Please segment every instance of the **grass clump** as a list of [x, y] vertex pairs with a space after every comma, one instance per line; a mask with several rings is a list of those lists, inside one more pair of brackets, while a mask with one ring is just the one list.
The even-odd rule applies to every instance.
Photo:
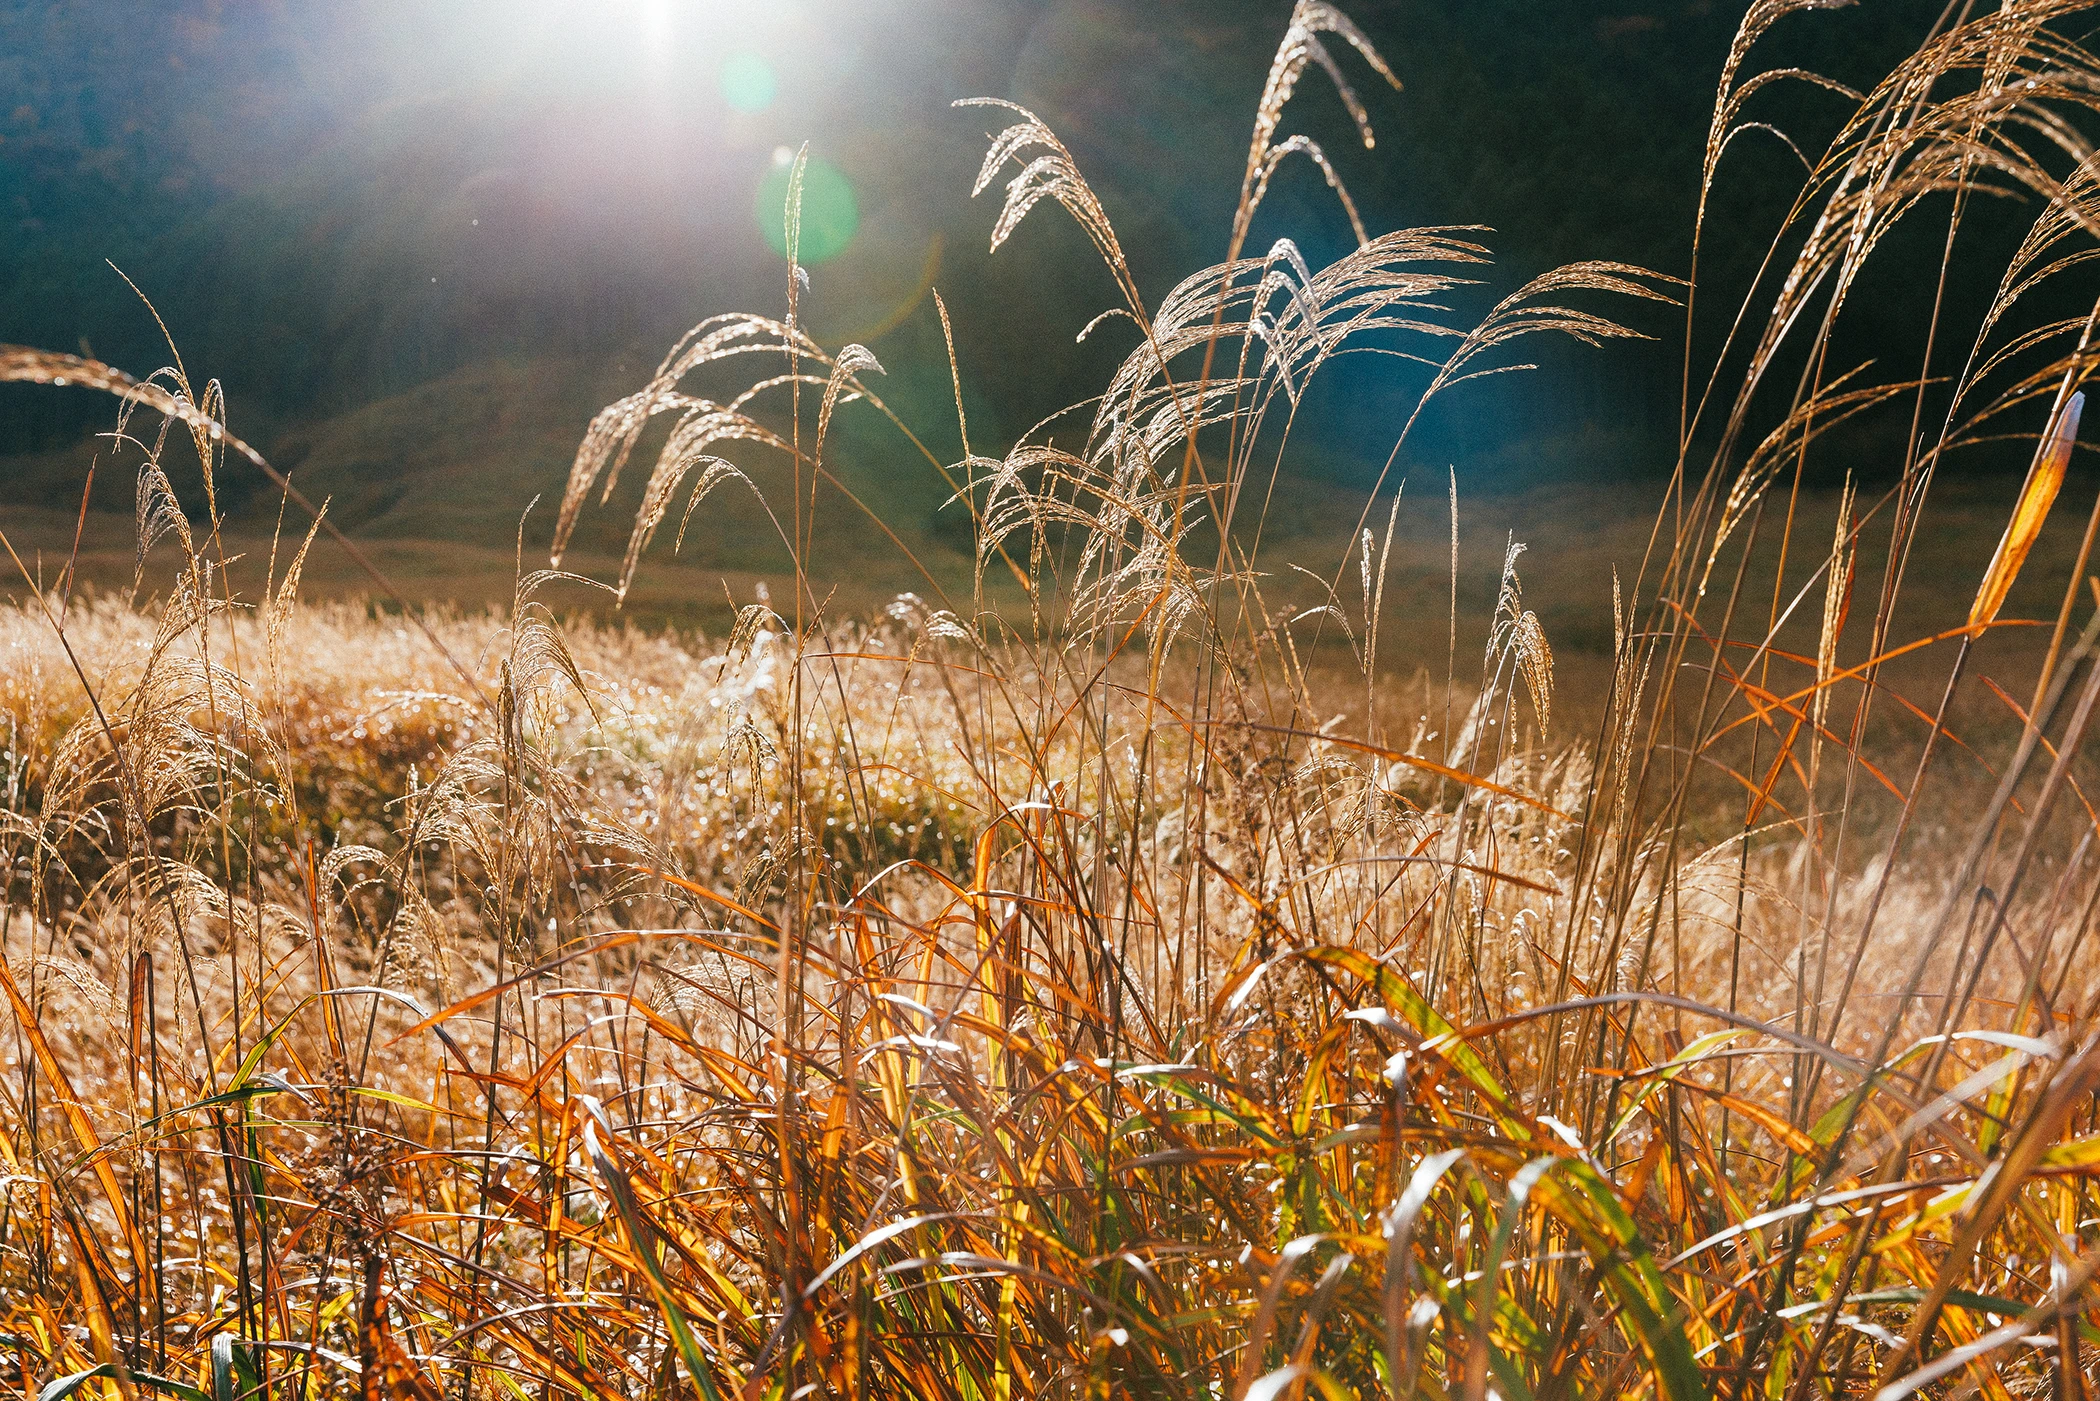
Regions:
[[[1316, 271], [1287, 240], [1243, 257], [1259, 201], [1291, 156], [1332, 164], [1281, 118], [1310, 64], [1332, 76], [1369, 141], [1340, 47], [1391, 78], [1368, 39], [1331, 6], [1303, 0], [1264, 89], [1226, 259], [1148, 304], [1072, 154], [1032, 114], [1000, 104], [978, 189], [1006, 181], [992, 246], [1047, 200], [1075, 218], [1109, 270], [1130, 355], [1097, 399], [999, 454], [930, 461], [973, 521], [977, 567], [869, 620], [828, 615], [809, 570], [829, 533], [881, 525], [825, 468], [834, 414], [883, 411], [874, 356], [802, 332], [791, 172], [785, 317], [716, 317], [589, 427], [560, 509], [556, 546], [664, 416], [619, 590], [663, 526], [705, 531], [709, 493], [751, 485], [730, 452], [783, 458], [791, 497], [766, 503], [791, 568], [715, 642], [561, 624], [544, 602], [559, 573], [525, 573], [501, 616], [298, 605], [303, 546], [274, 557], [253, 594], [221, 555], [211, 483], [232, 443], [179, 367], [142, 385], [70, 358], [8, 351], [7, 377], [100, 381], [162, 421], [140, 467], [140, 542], [177, 541], [178, 577], [154, 607], [33, 584], [5, 618], [9, 729], [0, 987], [9, 1004], [0, 1320], [27, 1389], [235, 1396], [1415, 1396], [2082, 1395], [2089, 1384], [2100, 1045], [2084, 949], [2100, 888], [2081, 756], [2100, 690], [2083, 550], [2041, 623], [2001, 616], [2068, 467], [2093, 317], [2028, 307], [2077, 280], [2097, 189], [2077, 126], [2100, 67], [2059, 32], [2073, 5], [2021, 3], [1936, 26], [1828, 140], [1705, 381], [1688, 376], [1683, 451], [1648, 554], [1615, 586], [1606, 694], [1571, 707], [1510, 547], [1487, 636], [1382, 634], [1400, 496], [1381, 475], [1329, 573], [1291, 577], [1257, 566], [1265, 503], [1308, 382], [1339, 354], [1375, 349], [1422, 369], [1395, 417], [1512, 367], [1526, 336], [1625, 337], [1616, 309], [1676, 300], [1692, 333], [1704, 288], [1601, 262], [1538, 277], [1469, 322], [1451, 309], [1488, 257], [1472, 230], [1387, 233]], [[2041, 197], [1985, 316], [1965, 328], [1935, 312], [1915, 374], [1833, 366], [1840, 314], [1893, 220], [1948, 213], [1944, 277], [1974, 277], [1953, 234], [1975, 194], [2011, 187]], [[1968, 614], [1913, 642], [1892, 630], [1922, 511], [1949, 450], [2014, 430], [2037, 440], [2035, 464]], [[1789, 509], [1822, 431], [1870, 410], [1917, 424], [1880, 500], [1851, 494], [1819, 539]], [[1723, 77], [1705, 181], [1781, 72], [1744, 74], [1763, 31], [1813, 2], [1753, 6]], [[1985, 661], [2011, 722], [1970, 751], [1945, 722]], [[180, 429], [204, 466], [204, 514], [176, 500], [159, 463]], [[1893, 716], [1911, 739], [1898, 764], [1866, 747]], [[1400, 652], [1444, 661], [1441, 682], [1394, 676]], [[1901, 659], [1944, 664], [1921, 700]]]

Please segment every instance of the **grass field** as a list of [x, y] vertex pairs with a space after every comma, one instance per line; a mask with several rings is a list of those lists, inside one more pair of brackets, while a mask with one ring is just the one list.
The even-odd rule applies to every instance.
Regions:
[[[1757, 286], [1719, 289], [1608, 263], [1576, 264], [1506, 293], [1478, 323], [1445, 309], [1461, 278], [1494, 279], [1479, 230], [1371, 233], [1330, 268], [1245, 240], [1277, 163], [1325, 155], [1284, 129], [1299, 81], [1395, 76], [1346, 16], [1299, 0], [1263, 93], [1226, 260], [1148, 304], [1082, 171], [1030, 113], [984, 105], [992, 252], [1023, 218], [1072, 221], [1113, 276], [1127, 359], [1066, 435], [924, 453], [968, 531], [889, 521], [832, 469], [838, 422], [888, 414], [875, 357], [804, 333], [792, 235], [781, 308], [705, 321], [595, 419], [514, 547], [515, 504], [435, 471], [477, 440], [426, 442], [400, 422], [321, 426], [292, 485], [331, 499], [327, 519], [217, 506], [265, 465], [181, 367], [138, 385], [91, 361], [0, 348], [0, 378], [110, 388], [128, 438], [101, 461], [137, 512], [10, 511], [13, 598], [0, 616], [0, 830], [9, 870], [0, 923], [0, 1338], [27, 1394], [208, 1397], [1106, 1397], [1749, 1398], [2087, 1396], [2100, 1337], [2100, 992], [2089, 942], [2100, 886], [2090, 729], [2100, 694], [2095, 488], [2077, 460], [2100, 188], [2084, 138], [2100, 64], [2067, 39], [2078, 6], [2036, 1], [1948, 17], [1820, 143]], [[1413, 356], [1420, 402], [1522, 363], [1527, 340], [1569, 336], [1609, 354], [1627, 306], [1668, 304], [1739, 331], [1687, 376], [1684, 460], [1650, 501], [1578, 486], [1456, 499], [1443, 479], [1353, 494], [1288, 467], [1303, 385], [1345, 350]], [[1977, 318], [1934, 309], [1912, 366], [1840, 364], [1846, 308], [1897, 219], [1940, 223], [1919, 279], [1997, 291]], [[1722, 78], [1706, 181], [1742, 123], [1767, 120], [1758, 40], [1814, 0], [1759, 0]], [[2033, 228], [2001, 254], [1958, 234], [1972, 199], [2020, 192]], [[1896, 461], [1848, 462], [1829, 430], [1868, 413], [1893, 420]], [[523, 440], [498, 380], [474, 387], [458, 421]], [[1956, 447], [2012, 442], [2027, 474], [1963, 476]], [[369, 573], [327, 532], [337, 510], [369, 550]], [[358, 442], [432, 473], [361, 470]], [[481, 543], [378, 528], [411, 518]]]

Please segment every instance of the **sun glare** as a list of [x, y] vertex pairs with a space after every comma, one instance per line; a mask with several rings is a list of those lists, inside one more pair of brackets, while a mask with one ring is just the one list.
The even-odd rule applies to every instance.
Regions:
[[535, 47], [553, 46], [570, 56], [636, 62], [652, 81], [684, 80], [694, 67], [712, 73], [723, 98], [737, 111], [754, 112], [769, 106], [777, 89], [777, 71], [753, 45], [774, 30], [773, 16], [744, 0], [541, 0], [499, 10], [510, 29], [496, 36], [497, 44], [526, 35]]
[[645, 48], [653, 55], [665, 52], [671, 45], [674, 17], [674, 0], [641, 0], [639, 7], [639, 24]]

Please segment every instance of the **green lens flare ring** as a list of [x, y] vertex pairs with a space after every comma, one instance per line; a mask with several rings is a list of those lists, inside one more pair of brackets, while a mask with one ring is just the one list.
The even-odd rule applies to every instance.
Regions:
[[[852, 184], [835, 166], [811, 156], [803, 173], [799, 253], [802, 264], [819, 265], [849, 248], [859, 228], [859, 208]], [[759, 185], [754, 201], [754, 213], [768, 245], [783, 258], [787, 252], [785, 206], [793, 161], [774, 163]]]

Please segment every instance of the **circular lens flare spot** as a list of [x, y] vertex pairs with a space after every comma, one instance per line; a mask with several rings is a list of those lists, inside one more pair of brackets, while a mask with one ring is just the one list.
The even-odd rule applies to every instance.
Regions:
[[731, 55], [724, 61], [719, 72], [719, 82], [722, 95], [731, 108], [741, 113], [757, 113], [768, 107], [776, 96], [777, 80], [773, 68], [757, 54], [740, 52]]
[[[842, 253], [852, 242], [859, 227], [859, 207], [851, 183], [836, 167], [812, 157], [805, 168], [802, 187], [799, 254], [801, 263], [814, 266]], [[785, 207], [793, 163], [772, 165], [758, 188], [753, 210], [768, 245], [781, 257], [787, 254]]]

